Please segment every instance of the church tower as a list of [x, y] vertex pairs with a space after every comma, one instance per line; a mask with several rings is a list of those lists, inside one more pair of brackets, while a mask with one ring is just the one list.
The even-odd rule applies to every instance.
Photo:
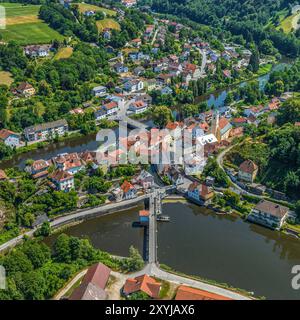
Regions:
[[214, 111], [211, 123], [211, 132], [217, 139], [220, 143], [221, 138], [220, 129], [219, 123], [220, 119], [219, 111], [217, 110], [215, 111]]

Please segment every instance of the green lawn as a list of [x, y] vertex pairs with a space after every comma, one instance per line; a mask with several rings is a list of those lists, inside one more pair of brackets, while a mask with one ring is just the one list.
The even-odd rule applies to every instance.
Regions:
[[0, 33], [3, 37], [3, 41], [8, 41], [13, 40], [17, 41], [20, 45], [35, 44], [49, 43], [55, 39], [62, 40], [64, 37], [54, 30], [49, 27], [46, 23], [41, 22], [37, 23], [20, 24], [8, 26], [6, 30], [1, 30]]
[[0, 3], [0, 5], [5, 7], [6, 13], [6, 17], [15, 17], [33, 15], [37, 15], [39, 11], [40, 6], [38, 5], [25, 5], [17, 3]]
[[25, 6], [21, 4], [17, 3], [1, 3], [0, 5], [4, 6], [6, 10], [6, 29], [0, 30], [0, 34], [3, 36], [3, 41], [7, 42], [13, 40], [17, 41], [20, 45], [35, 44], [49, 43], [55, 39], [62, 40], [63, 36], [56, 31], [50, 28], [48, 25], [38, 18], [38, 14], [40, 6], [36, 5], [29, 5]]

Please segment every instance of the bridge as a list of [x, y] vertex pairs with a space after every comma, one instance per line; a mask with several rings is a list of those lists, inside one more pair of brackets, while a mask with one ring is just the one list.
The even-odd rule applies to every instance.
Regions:
[[110, 119], [116, 121], [121, 122], [126, 122], [129, 126], [143, 130], [147, 129], [147, 127], [144, 123], [140, 122], [128, 117], [129, 116], [123, 115], [119, 115], [120, 114], [110, 117]]
[[158, 246], [157, 241], [157, 215], [162, 214], [162, 199], [167, 195], [166, 192], [174, 190], [174, 186], [169, 186], [164, 188], [156, 189], [150, 194], [149, 201], [149, 224], [146, 229], [145, 242], [146, 240], [146, 250], [145, 259], [149, 264], [153, 263], [157, 263], [158, 260], [157, 255], [157, 250]]

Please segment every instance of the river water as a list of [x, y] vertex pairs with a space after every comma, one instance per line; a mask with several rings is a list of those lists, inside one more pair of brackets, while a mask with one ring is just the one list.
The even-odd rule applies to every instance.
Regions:
[[[252, 224], [245, 222], [238, 217], [218, 215], [202, 207], [190, 204], [174, 203], [165, 203], [163, 207], [163, 213], [171, 216], [171, 222], [158, 224], [158, 254], [159, 262], [166, 264], [177, 270], [191, 275], [195, 275], [225, 283], [253, 292], [257, 296], [264, 296], [270, 299], [300, 299], [300, 290], [294, 290], [291, 286], [292, 275], [291, 270], [293, 266], [300, 263], [300, 241], [293, 237]], [[138, 220], [138, 206], [137, 208], [97, 218], [66, 229], [65, 233], [80, 237], [88, 237], [96, 247], [116, 255], [126, 256], [131, 244], [142, 252], [144, 235], [142, 229], [132, 227], [132, 222]], [[48, 244], [52, 243], [58, 235], [54, 235], [45, 240]]]

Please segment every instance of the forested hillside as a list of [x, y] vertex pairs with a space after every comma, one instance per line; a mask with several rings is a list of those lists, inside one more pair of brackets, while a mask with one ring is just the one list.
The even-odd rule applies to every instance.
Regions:
[[237, 35], [241, 35], [249, 42], [254, 41], [258, 44], [263, 40], [268, 39], [272, 40], [275, 46], [284, 54], [296, 56], [300, 53], [300, 40], [293, 34], [288, 35], [276, 29], [272, 24], [267, 24], [272, 20], [276, 19], [280, 11], [284, 9], [289, 13], [292, 7], [297, 3], [293, 0], [144, 0], [144, 3], [151, 4], [152, 9], [157, 12], [175, 15], [178, 17], [187, 18], [197, 22], [210, 25], [217, 28], [224, 27], [233, 34]]

